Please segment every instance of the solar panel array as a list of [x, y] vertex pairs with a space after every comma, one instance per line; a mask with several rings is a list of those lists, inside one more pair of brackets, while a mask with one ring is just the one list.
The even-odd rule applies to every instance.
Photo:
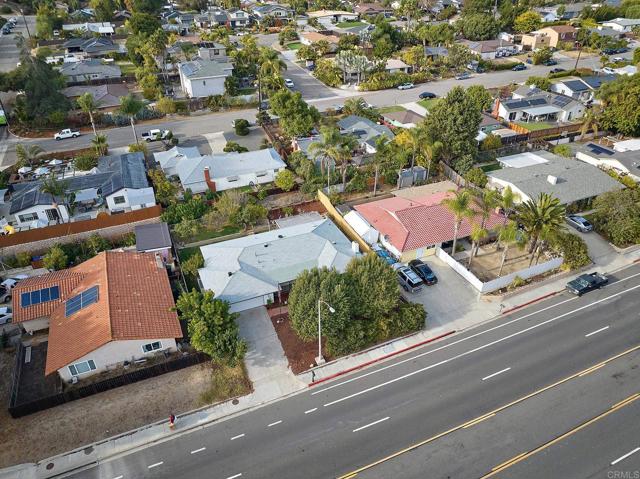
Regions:
[[562, 96], [557, 96], [553, 99], [552, 104], [561, 107], [565, 106], [571, 102], [572, 100], [571, 98]]
[[534, 106], [546, 105], [547, 103], [545, 98], [534, 98], [530, 99], [523, 99], [514, 101], [506, 102], [506, 107], [513, 109], [520, 109], [529, 107]]
[[97, 302], [98, 298], [98, 286], [94, 286], [67, 300], [65, 304], [65, 317], [68, 317], [78, 311], [92, 304]]
[[586, 145], [593, 153], [598, 154], [603, 154], [608, 155], [610, 156], [614, 154], [614, 152], [608, 149], [598, 145], [596, 144], [590, 143]]
[[29, 292], [25, 292], [21, 294], [21, 307], [27, 307], [59, 299], [59, 286], [54, 286], [52, 287], [45, 288], [38, 290]]

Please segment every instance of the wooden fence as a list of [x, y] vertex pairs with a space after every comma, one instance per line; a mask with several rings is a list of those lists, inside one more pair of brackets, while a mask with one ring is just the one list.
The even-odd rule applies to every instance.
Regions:
[[320, 190], [318, 190], [317, 194], [319, 202], [327, 209], [327, 214], [339, 228], [349, 239], [358, 243], [362, 252], [366, 253], [371, 251], [371, 247], [365, 242], [332, 204], [329, 198]]
[[[19, 392], [18, 387], [20, 370], [14, 378], [8, 411], [13, 418], [17, 418], [102, 392], [122, 386], [199, 364], [210, 360], [210, 356], [199, 352], [168, 361], [152, 365], [146, 368], [133, 371], [111, 378], [84, 386], [73, 388], [45, 397], [24, 403], [19, 403]], [[22, 363], [22, 344], [18, 353], [18, 363]], [[17, 369], [20, 364], [16, 364]]]

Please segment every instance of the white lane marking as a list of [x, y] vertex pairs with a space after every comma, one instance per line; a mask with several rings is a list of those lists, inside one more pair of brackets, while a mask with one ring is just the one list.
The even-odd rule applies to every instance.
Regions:
[[360, 427], [353, 430], [353, 432], [357, 432], [361, 430], [365, 429], [390, 419], [390, 417], [386, 417], [381, 419], [380, 419], [371, 423]]
[[504, 369], [489, 375], [483, 378], [482, 377], [482, 381], [492, 378], [498, 375], [508, 371], [512, 368], [509, 367]]
[[123, 479], [124, 476], [122, 475], [118, 476], [113, 478], [114, 479]]
[[[436, 348], [388, 365], [346, 380], [342, 381], [312, 392], [311, 395], [315, 395], [366, 377], [414, 360], [422, 357], [442, 350], [485, 334], [504, 327], [519, 321], [562, 305], [569, 302], [579, 299], [578, 297], [573, 297], [536, 311], [500, 324], [491, 328], [487, 329]], [[614, 285], [635, 277], [640, 276], [640, 272], [635, 274], [621, 279], [613, 283], [606, 286]], [[595, 304], [598, 302], [589, 304]]]
[[226, 479], [234, 479], [238, 478], [242, 476], [242, 473], [237, 474], [232, 476], [230, 476]]
[[590, 333], [586, 334], [585, 337], [589, 337], [598, 333], [606, 330], [609, 329], [610, 326], [606, 326]]
[[267, 427], [271, 427], [282, 423], [284, 421], [280, 420], [278, 421], [277, 421], [267, 425]]
[[202, 447], [202, 448], [197, 449], [190, 452], [190, 454], [195, 454], [203, 451], [206, 450], [206, 447]]
[[231, 441], [241, 438], [245, 436], [244, 432], [243, 434], [238, 435], [230, 438]]
[[309, 410], [308, 410], [304, 412], [304, 414], [308, 414], [316, 411], [319, 408], [314, 408]]
[[159, 462], [148, 466], [148, 469], [151, 469], [159, 466], [163, 464], [163, 461], [161, 461]]
[[640, 284], [636, 286], [601, 299], [597, 301], [560, 315], [506, 336], [497, 340], [467, 351], [460, 354], [406, 374], [346, 396], [328, 403], [324, 404], [324, 408], [375, 390], [402, 380], [436, 367], [487, 348], [540, 327], [553, 322], [564, 317], [610, 299], [640, 288]]
[[610, 463], [611, 466], [613, 466], [622, 461], [626, 459], [637, 452], [640, 451], [640, 447], [638, 447], [615, 460]]

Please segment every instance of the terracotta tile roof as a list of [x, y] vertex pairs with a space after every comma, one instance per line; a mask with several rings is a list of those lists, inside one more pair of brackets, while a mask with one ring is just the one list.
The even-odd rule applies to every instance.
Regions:
[[[12, 305], [13, 315], [12, 322], [17, 323], [44, 317], [48, 317], [56, 307], [68, 297], [71, 291], [73, 291], [82, 279], [83, 275], [71, 269], [67, 269], [46, 274], [41, 276], [29, 278], [19, 282], [14, 289], [12, 296]], [[34, 291], [58, 285], [60, 296], [58, 300], [50, 301], [22, 308], [20, 302], [22, 293]]]
[[170, 338], [181, 338], [182, 334], [177, 315], [172, 309], [175, 305], [166, 271], [158, 267], [154, 255], [150, 253], [141, 253], [110, 251], [104, 252], [72, 269], [83, 274], [82, 279], [69, 296], [73, 296], [98, 285], [98, 301], [65, 318], [65, 306], [62, 302], [50, 315], [49, 342], [45, 374], [50, 374], [106, 344], [111, 341], [124, 340]]
[[[389, 242], [400, 252], [409, 251], [435, 244], [453, 240], [454, 224], [454, 216], [445, 206], [441, 204], [443, 199], [453, 194], [447, 192], [409, 199], [397, 197], [354, 206], [356, 210], [381, 234], [387, 236]], [[462, 221], [458, 234], [458, 238], [469, 236], [473, 222], [480, 223], [481, 219], [479, 215], [470, 221], [466, 219]], [[487, 223], [486, 228], [491, 229], [502, 223], [502, 216], [493, 212]]]

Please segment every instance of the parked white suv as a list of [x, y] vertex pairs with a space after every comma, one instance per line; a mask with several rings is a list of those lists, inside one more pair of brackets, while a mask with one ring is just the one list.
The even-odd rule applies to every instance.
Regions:
[[69, 129], [64, 129], [54, 135], [54, 139], [56, 140], [60, 140], [70, 138], [75, 138], [80, 136], [80, 132]]

